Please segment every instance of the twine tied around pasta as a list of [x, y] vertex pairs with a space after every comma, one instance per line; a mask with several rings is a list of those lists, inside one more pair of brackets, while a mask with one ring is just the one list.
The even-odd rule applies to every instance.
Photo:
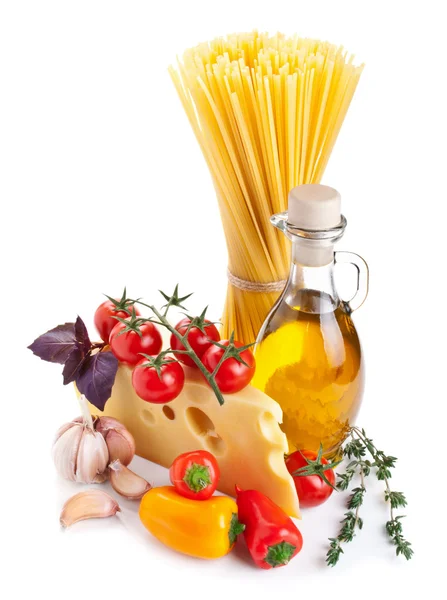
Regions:
[[271, 292], [281, 292], [286, 284], [287, 280], [281, 280], [270, 282], [255, 282], [243, 279], [236, 276], [227, 268], [227, 276], [230, 283], [235, 287], [243, 291], [252, 292], [266, 293]]

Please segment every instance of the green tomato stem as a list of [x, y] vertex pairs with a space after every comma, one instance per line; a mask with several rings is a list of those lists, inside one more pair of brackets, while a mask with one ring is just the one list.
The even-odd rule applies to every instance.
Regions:
[[220, 405], [224, 405], [224, 398], [216, 382], [214, 375], [207, 370], [191, 346], [187, 338], [187, 333], [186, 337], [180, 333], [170, 324], [165, 315], [161, 314], [155, 307], [156, 306], [146, 304], [140, 301], [136, 301], [140, 304], [150, 309], [155, 314], [161, 325], [170, 331], [182, 344], [188, 352], [188, 355], [194, 362], [204, 376], [215, 394]]

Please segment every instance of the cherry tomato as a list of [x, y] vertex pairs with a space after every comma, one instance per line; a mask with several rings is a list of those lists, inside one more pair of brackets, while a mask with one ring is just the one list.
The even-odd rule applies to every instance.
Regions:
[[182, 366], [176, 361], [163, 361], [159, 367], [160, 371], [160, 377], [154, 366], [148, 366], [148, 359], [143, 357], [136, 366], [132, 374], [132, 383], [136, 393], [142, 399], [148, 402], [159, 404], [167, 403], [175, 399], [183, 389], [185, 377]]
[[[215, 377], [217, 385], [222, 393], [234, 393], [240, 391], [249, 384], [253, 377], [255, 372], [255, 358], [250, 350], [246, 349], [241, 352], [240, 356], [247, 364], [247, 366], [239, 362], [233, 357], [229, 357], [222, 363], [217, 372]], [[202, 356], [202, 361], [205, 367], [209, 372], [213, 372], [222, 357], [224, 350], [218, 346], [211, 345]], [[230, 342], [227, 340], [220, 342], [224, 347], [228, 346]], [[243, 347], [242, 343], [235, 341], [234, 344], [237, 348]]]
[[[107, 300], [100, 305], [97, 309], [94, 316], [94, 324], [102, 340], [107, 343], [109, 342], [110, 333], [118, 322], [114, 317], [125, 319], [129, 317], [129, 313], [116, 307], [111, 300]], [[141, 313], [134, 306], [129, 308], [129, 312], [134, 308], [137, 316]]]
[[187, 498], [198, 500], [206, 500], [212, 496], [217, 487], [220, 476], [220, 470], [216, 458], [209, 452], [202, 450], [198, 450], [179, 455], [174, 461], [170, 469], [170, 479], [175, 488], [177, 493]]
[[129, 331], [120, 335], [120, 332], [124, 330], [126, 326], [124, 323], [118, 322], [114, 327], [110, 335], [109, 342], [113, 353], [119, 361], [123, 362], [130, 365], [134, 365], [141, 360], [141, 353], [154, 355], [160, 353], [162, 346], [162, 338], [160, 333], [153, 323], [147, 322], [140, 325], [141, 338], [136, 331]]
[[[331, 495], [333, 490], [318, 474], [313, 475], [299, 476], [293, 476], [297, 493], [299, 498], [300, 506], [305, 507], [315, 507], [325, 502]], [[302, 467], [308, 465], [306, 458], [313, 461], [317, 458], [317, 453], [309, 450], [303, 450], [294, 452], [286, 458], [286, 464], [288, 471], [292, 474]], [[335, 485], [335, 475], [333, 469], [328, 469], [324, 471], [324, 475], [332, 485]], [[326, 466], [329, 462], [321, 457], [321, 463]]]
[[[199, 358], [201, 358], [206, 350], [212, 345], [212, 341], [220, 341], [220, 336], [216, 326], [207, 320], [205, 320], [205, 334], [197, 327], [192, 327], [189, 332], [187, 338], [189, 343]], [[191, 320], [187, 318], [183, 318], [176, 326], [175, 328], [180, 334], [184, 335]], [[170, 347], [174, 350], [185, 350], [183, 344], [178, 340], [174, 334], [171, 334], [170, 343]], [[186, 365], [192, 367], [198, 367], [189, 356], [181, 354], [176, 354], [176, 358]]]

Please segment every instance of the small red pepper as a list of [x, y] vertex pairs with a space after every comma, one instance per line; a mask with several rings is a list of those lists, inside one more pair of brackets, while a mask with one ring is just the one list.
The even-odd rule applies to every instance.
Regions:
[[269, 569], [286, 565], [300, 552], [303, 542], [302, 535], [291, 519], [284, 511], [266, 496], [255, 490], [243, 491], [236, 485], [238, 512], [238, 520], [245, 525], [244, 536], [248, 549], [256, 565], [264, 569]]
[[206, 500], [212, 496], [217, 487], [220, 475], [220, 470], [216, 458], [210, 453], [204, 450], [198, 450], [179, 455], [174, 461], [170, 469], [170, 479], [176, 490], [179, 494], [187, 498], [198, 500]]

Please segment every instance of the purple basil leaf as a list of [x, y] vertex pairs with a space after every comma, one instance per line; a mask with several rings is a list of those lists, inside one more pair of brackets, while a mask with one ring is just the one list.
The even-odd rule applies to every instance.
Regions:
[[50, 362], [64, 364], [73, 348], [76, 346], [75, 327], [75, 323], [66, 323], [53, 329], [38, 337], [28, 348], [37, 356], [43, 360]]
[[66, 385], [76, 380], [76, 378], [85, 358], [83, 351], [77, 346], [75, 346], [70, 353], [65, 363], [63, 371], [63, 384]]
[[92, 345], [90, 341], [86, 327], [82, 320], [78, 315], [75, 325], [76, 344], [70, 353], [65, 363], [63, 371], [64, 385], [66, 385], [76, 380], [77, 376], [84, 361], [90, 350]]
[[82, 319], [78, 316], [75, 323], [75, 334], [77, 343], [82, 352], [84, 356], [88, 353], [91, 348], [91, 344], [87, 330], [85, 325]]
[[118, 360], [110, 351], [105, 352], [98, 352], [93, 355], [89, 355], [84, 361], [76, 377], [76, 384], [79, 391], [85, 395], [88, 401], [101, 411], [103, 411], [105, 404], [110, 397], [118, 366]]

